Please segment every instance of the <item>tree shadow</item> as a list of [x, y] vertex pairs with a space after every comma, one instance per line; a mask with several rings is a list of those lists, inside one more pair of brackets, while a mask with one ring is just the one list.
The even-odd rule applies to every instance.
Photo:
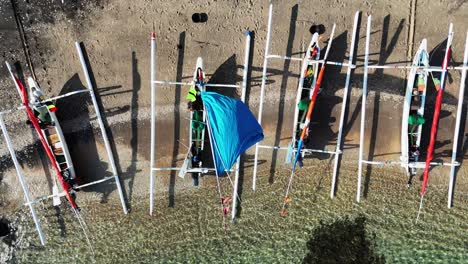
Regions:
[[20, 232], [18, 232], [18, 227], [15, 225], [8, 219], [0, 215], [0, 247], [2, 250], [0, 253], [0, 260], [2, 260], [2, 263], [18, 263], [17, 259], [15, 254], [19, 248], [19, 245], [22, 239], [22, 236], [18, 236]]
[[10, 1], [17, 4], [18, 14], [25, 14], [24, 17], [25, 22], [31, 25], [43, 23], [46, 24], [54, 24], [58, 21], [59, 14], [67, 18], [67, 20], [84, 20], [83, 16], [89, 15], [89, 11], [98, 7], [103, 8], [107, 4], [108, 0], [97, 0], [90, 2], [68, 1], [64, 4], [60, 1], [33, 1], [29, 0], [23, 1]]
[[1, 216], [0, 221], [0, 243], [2, 242], [8, 245], [9, 246], [13, 246], [17, 238], [17, 228], [7, 219]]
[[301, 263], [340, 263], [338, 264], [355, 263], [363, 264], [370, 263], [385, 263], [385, 258], [377, 253], [375, 242], [375, 234], [366, 232], [366, 218], [363, 216], [359, 216], [354, 219], [347, 217], [338, 220], [332, 223], [326, 223], [321, 221], [320, 226], [313, 231], [312, 236], [307, 243], [307, 247], [309, 251]]

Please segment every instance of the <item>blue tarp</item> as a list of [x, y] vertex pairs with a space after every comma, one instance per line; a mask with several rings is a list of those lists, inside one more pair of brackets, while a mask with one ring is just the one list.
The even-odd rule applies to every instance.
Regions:
[[214, 92], [202, 92], [201, 97], [204, 104], [208, 119], [210, 130], [212, 147], [214, 155], [215, 166], [217, 171], [217, 175], [220, 176], [226, 171], [230, 170], [237, 158], [251, 146], [264, 139], [262, 128], [248, 108], [243, 102]]

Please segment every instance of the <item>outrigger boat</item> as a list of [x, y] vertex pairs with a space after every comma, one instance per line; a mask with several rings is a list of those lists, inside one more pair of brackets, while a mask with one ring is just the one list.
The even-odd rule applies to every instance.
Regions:
[[[424, 169], [419, 210], [417, 219], [422, 208], [424, 195], [427, 187], [430, 169], [434, 166], [447, 166], [451, 167], [448, 196], [448, 207], [452, 207], [452, 200], [455, 175], [455, 168], [461, 164], [456, 161], [457, 147], [459, 135], [461, 112], [463, 101], [468, 55], [468, 32], [465, 47], [465, 55], [462, 67], [449, 67], [451, 48], [454, 33], [452, 24], [450, 24], [447, 39], [447, 43], [443, 62], [441, 66], [430, 66], [426, 39], [422, 40], [411, 65], [369, 65], [371, 26], [372, 19], [370, 15], [367, 19], [366, 40], [363, 83], [363, 94], [361, 110], [361, 116], [358, 171], [356, 201], [360, 202], [361, 194], [363, 164], [370, 165], [399, 165], [404, 167], [409, 177], [408, 186], [410, 186], [412, 177], [417, 173], [417, 169]], [[369, 69], [409, 69], [403, 108], [401, 136], [401, 155], [399, 161], [383, 160], [385, 161], [363, 160], [366, 116], [366, 105], [368, 89], [367, 82]], [[454, 69], [462, 71], [462, 80], [460, 85], [455, 127], [451, 162], [433, 161], [434, 146], [437, 134], [439, 117], [447, 72]], [[437, 91], [437, 95], [434, 107], [434, 114], [430, 131], [430, 138], [425, 160], [421, 161], [420, 153], [422, 133], [422, 126], [426, 123], [424, 119], [425, 100], [429, 74]], [[440, 73], [440, 79], [433, 77], [434, 73]]]
[[[295, 123], [293, 128], [292, 139], [291, 143], [288, 146], [288, 151], [286, 157], [286, 163], [291, 163], [293, 152], [297, 151], [298, 139], [300, 136], [300, 132], [304, 127], [308, 107], [311, 101], [317, 78], [317, 74], [319, 70], [320, 49], [319, 42], [319, 33], [314, 33], [310, 42], [303, 60], [296, 98], [296, 104], [294, 116]], [[301, 168], [302, 166], [302, 159], [299, 160]]]
[[190, 118], [189, 137], [190, 147], [181, 169], [179, 172], [179, 177], [184, 178], [187, 172], [192, 174], [194, 186], [199, 186], [199, 179], [203, 172], [207, 173], [207, 170], [202, 170], [202, 159], [205, 142], [205, 138], [206, 116], [203, 110], [203, 104], [201, 101], [200, 94], [202, 91], [206, 91], [204, 79], [205, 79], [205, 74], [203, 70], [203, 59], [198, 56], [195, 69], [193, 76], [193, 84], [189, 87], [189, 92], [186, 98], [188, 100], [188, 108], [190, 111]]
[[427, 87], [427, 82], [429, 73], [427, 70], [429, 67], [429, 55], [427, 51], [427, 40], [423, 39], [418, 49], [411, 65], [406, 88], [404, 104], [402, 116], [401, 143], [401, 155], [400, 160], [402, 161], [401, 165], [405, 168], [409, 177], [408, 184], [408, 188], [411, 184], [412, 178], [414, 177], [418, 168], [424, 168], [426, 164], [419, 162], [420, 150], [420, 146], [423, 126], [425, 122], [424, 116]]
[[[447, 75], [448, 66], [450, 62], [453, 37], [454, 34], [453, 29], [453, 24], [450, 24], [449, 28], [449, 32], [447, 40], [447, 44], [444, 58], [442, 64], [440, 77], [440, 81], [434, 78], [432, 78], [438, 81], [434, 83], [437, 89], [437, 93], [436, 100], [434, 106], [434, 112], [431, 127], [429, 144], [427, 148], [427, 152], [426, 157], [423, 175], [422, 179], [423, 178], [420, 195], [420, 202], [418, 214], [416, 220], [417, 221], [421, 212], [423, 206], [423, 202], [428, 183], [430, 169], [433, 158], [435, 143], [437, 135], [439, 121], [443, 95], [445, 88], [445, 82]], [[453, 163], [452, 167], [455, 165]]]
[[[79, 209], [75, 201], [75, 192], [79, 189], [113, 180], [117, 188], [123, 211], [126, 215], [128, 212], [115, 163], [106, 131], [95, 95], [80, 43], [76, 42], [75, 44], [88, 88], [77, 90], [51, 98], [45, 98], [43, 92], [38, 84], [32, 78], [28, 78], [27, 82], [29, 87], [29, 92], [18, 78], [13, 72], [9, 64], [6, 63], [8, 70], [22, 101], [22, 106], [17, 107], [8, 110], [0, 111], [0, 127], [14, 166], [20, 184], [25, 198], [25, 206], [29, 207], [41, 244], [45, 246], [46, 242], [37, 213], [34, 205], [53, 198], [53, 205], [60, 205], [60, 198], [65, 196], [69, 202], [76, 217], [82, 229], [88, 243], [93, 252], [93, 248], [87, 235], [88, 231], [86, 224], [81, 216]], [[78, 185], [76, 174], [74, 168], [63, 133], [55, 113], [56, 107], [50, 102], [81, 93], [89, 93], [101, 133], [106, 149], [108, 160], [114, 175], [103, 177], [94, 181]], [[35, 130], [57, 176], [54, 179], [54, 183], [51, 195], [46, 195], [38, 198], [31, 195], [22, 167], [17, 159], [16, 152], [6, 126], [3, 116], [18, 110], [25, 110], [28, 116], [30, 123]], [[60, 182], [62, 192], [58, 191], [57, 181]]]
[[[347, 62], [338, 62], [328, 61], [327, 57], [334, 38], [334, 34], [336, 26], [334, 23], [332, 28], [324, 57], [320, 59], [321, 51], [320, 44], [321, 36], [316, 32], [314, 32], [307, 48], [305, 56], [301, 58], [289, 56], [276, 55], [270, 54], [270, 46], [272, 26], [273, 10], [273, 3], [270, 1], [269, 8], [265, 54], [263, 65], [260, 99], [258, 114], [258, 120], [261, 125], [263, 113], [263, 105], [267, 81], [268, 60], [277, 59], [295, 61], [302, 63], [299, 81], [295, 103], [294, 121], [292, 131], [292, 138], [287, 146], [256, 144], [254, 163], [252, 189], [256, 191], [259, 149], [269, 149], [274, 151], [281, 150], [286, 150], [286, 163], [293, 163], [291, 176], [287, 188], [285, 201], [290, 202], [288, 194], [292, 181], [292, 177], [297, 164], [302, 166], [302, 159], [306, 154], [319, 153], [329, 154], [333, 156], [334, 162], [330, 193], [330, 197], [334, 198], [336, 189], [336, 185], [339, 168], [340, 155], [342, 154], [342, 145], [343, 127], [345, 123], [345, 115], [347, 107], [350, 81], [352, 70], [356, 67], [353, 63], [355, 46], [359, 19], [359, 12], [354, 13], [354, 21], [348, 60]], [[325, 65], [330, 66], [347, 67], [346, 78], [343, 91], [343, 98], [341, 108], [340, 119], [337, 131], [336, 144], [333, 149], [326, 148], [322, 149], [310, 149], [304, 142], [308, 140], [312, 135], [309, 130], [308, 126], [316, 100], [321, 88], [320, 81]], [[282, 215], [285, 215], [284, 206], [282, 210]]]
[[[33, 109], [39, 123], [39, 126], [49, 148], [52, 151], [56, 164], [60, 170], [62, 176], [69, 188], [72, 188], [71, 195], [74, 196], [74, 191], [77, 191], [78, 183], [72, 161], [67, 144], [58, 120], [55, 114], [56, 108], [50, 101], [45, 101], [44, 94], [42, 90], [33, 78], [29, 77], [28, 79], [29, 93], [29, 102]], [[53, 198], [53, 205], [56, 206], [60, 204], [59, 190], [56, 179], [52, 188]]]
[[[292, 185], [294, 175], [297, 163], [302, 168], [302, 160], [305, 151], [309, 151], [305, 147], [305, 143], [309, 135], [309, 128], [313, 111], [316, 103], [318, 94], [320, 90], [326, 66], [327, 59], [332, 43], [335, 30], [335, 24], [333, 27], [327, 49], [324, 56], [323, 63], [317, 76], [318, 62], [315, 68], [309, 63], [311, 55], [319, 53], [318, 40], [318, 35], [316, 32], [312, 38], [311, 44], [304, 59], [304, 67], [307, 71], [302, 73], [302, 77], [299, 82], [298, 93], [297, 99], [299, 95], [303, 96], [304, 90], [310, 90], [310, 92], [306, 92], [306, 96], [299, 102], [296, 108], [296, 111], [301, 108], [301, 102], [303, 105], [303, 115], [295, 127], [296, 130], [298, 125], [300, 133], [299, 135], [295, 130], [292, 137], [293, 141], [289, 147], [295, 146], [294, 153], [295, 151], [295, 157], [292, 166], [291, 173], [286, 191], [282, 208], [281, 215], [285, 216], [289, 204], [292, 200], [289, 195]], [[305, 77], [309, 84], [312, 85], [309, 89], [304, 89]], [[288, 153], [292, 153], [293, 151], [288, 150]], [[286, 161], [290, 163], [290, 159]], [[315, 75], [313, 71], [313, 70], [315, 70]]]
[[[156, 38], [155, 33], [151, 33], [151, 126], [150, 197], [150, 215], [153, 215], [154, 203], [154, 180], [156, 171], [179, 171], [178, 176], [184, 178], [187, 173], [192, 173], [193, 182], [197, 187], [200, 176], [207, 173], [215, 173], [223, 212], [223, 220], [230, 211], [232, 215], [231, 220], [234, 221], [236, 214], [236, 204], [239, 199], [237, 192], [239, 177], [239, 156], [251, 145], [263, 139], [262, 129], [246, 106], [242, 103], [245, 99], [251, 34], [247, 31], [242, 85], [206, 83], [202, 57], [198, 58], [191, 82], [160, 81], [155, 79]], [[181, 167], [163, 168], [155, 166], [156, 125], [155, 100], [156, 85], [170, 85], [189, 86], [189, 92], [186, 98], [189, 100], [188, 107], [190, 111], [189, 142], [188, 151]], [[241, 100], [237, 100], [215, 93], [206, 91], [206, 87], [237, 88], [242, 88]], [[221, 191], [219, 177], [226, 174], [234, 188], [232, 197], [223, 195]], [[205, 153], [205, 132], [207, 128], [210, 139], [211, 153], [215, 168], [207, 168], [203, 158], [210, 156]], [[236, 178], [232, 181], [230, 175], [233, 170]], [[236, 163], [236, 169], [230, 168]], [[228, 206], [231, 201], [232, 207]], [[234, 129], [237, 125], [238, 130]]]
[[48, 146], [52, 151], [56, 162], [64, 179], [71, 188], [76, 188], [78, 185], [76, 175], [68, 147], [59, 122], [55, 114], [56, 108], [51, 102], [45, 100], [42, 90], [34, 80], [33, 78], [29, 77], [28, 79], [29, 93], [29, 102], [33, 109], [35, 114], [38, 119], [41, 130], [42, 133], [47, 140], [46, 142]]
[[[67, 199], [74, 210], [79, 209], [75, 201], [74, 193], [71, 188], [78, 187], [75, 174], [68, 149], [62, 131], [55, 113], [56, 107], [50, 101], [46, 101], [43, 92], [34, 80], [30, 77], [28, 78], [29, 92], [29, 97], [27, 90], [19, 79], [13, 73], [10, 65], [6, 63], [8, 69], [22, 100], [24, 108], [28, 116], [30, 122], [36, 131], [38, 135], [44, 150], [55, 171]], [[54, 184], [53, 191], [53, 201], [54, 205], [60, 204], [60, 200], [58, 192], [58, 187]]]

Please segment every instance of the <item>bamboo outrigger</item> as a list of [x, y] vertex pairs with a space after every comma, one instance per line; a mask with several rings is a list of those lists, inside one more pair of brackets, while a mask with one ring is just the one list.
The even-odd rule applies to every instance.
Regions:
[[[455, 173], [455, 168], [461, 164], [456, 161], [460, 126], [467, 67], [468, 55], [468, 31], [465, 47], [464, 61], [462, 66], [453, 67], [449, 66], [450, 53], [453, 36], [453, 25], [450, 23], [443, 65], [441, 66], [430, 66], [427, 48], [427, 41], [423, 39], [411, 65], [407, 66], [395, 65], [369, 65], [369, 53], [371, 25], [371, 16], [367, 18], [366, 41], [364, 67], [363, 92], [361, 116], [357, 187], [356, 200], [359, 203], [361, 196], [361, 188], [362, 168], [363, 164], [372, 165], [399, 165], [403, 167], [409, 177], [409, 184], [411, 184], [411, 179], [416, 173], [418, 169], [425, 169], [424, 178], [422, 185], [420, 209], [422, 206], [422, 202], [427, 184], [428, 174], [429, 168], [435, 166], [448, 166], [451, 168], [449, 177], [448, 200], [447, 204], [449, 208], [452, 206], [453, 192]], [[409, 73], [406, 88], [402, 118], [401, 137], [401, 155], [399, 161], [385, 161], [367, 160], [363, 159], [366, 104], [368, 91], [367, 82], [369, 69], [409, 69]], [[432, 160], [433, 152], [433, 147], [437, 131], [437, 124], [442, 100], [442, 96], [445, 86], [445, 76], [449, 70], [460, 70], [462, 75], [459, 92], [451, 162], [438, 162]], [[435, 72], [441, 73], [441, 80], [432, 78], [438, 93], [431, 132], [431, 142], [428, 149], [426, 160], [421, 162], [420, 152], [421, 133], [424, 122], [423, 118], [428, 76]]]
[[[9, 151], [15, 167], [18, 178], [25, 196], [25, 205], [29, 207], [42, 245], [46, 243], [34, 205], [52, 198], [55, 206], [59, 203], [60, 197], [66, 196], [78, 218], [80, 225], [84, 228], [84, 223], [79, 214], [78, 206], [75, 204], [74, 193], [77, 190], [107, 181], [114, 180], [117, 188], [124, 213], [128, 213], [113, 156], [110, 145], [94, 92], [80, 44], [77, 41], [75, 44], [85, 76], [88, 88], [81, 90], [70, 92], [66, 94], [50, 98], [39, 98], [28, 101], [27, 93], [21, 82], [14, 74], [8, 63], [6, 64], [12, 78], [23, 100], [23, 106], [0, 112], [0, 126]], [[76, 176], [71, 158], [59, 122], [54, 113], [54, 111], [49, 103], [61, 99], [81, 93], [89, 93], [91, 98], [102, 135], [113, 172], [113, 176], [108, 176], [98, 180], [80, 185], [74, 179]], [[51, 195], [37, 198], [32, 197], [21, 167], [16, 156], [15, 150], [3, 119], [3, 115], [22, 109], [26, 110], [29, 118], [38, 133], [44, 148], [51, 162], [57, 173], [58, 180], [61, 182], [62, 192], [58, 192], [58, 188], [54, 186]], [[34, 79], [28, 79], [30, 90], [30, 95], [42, 93]]]
[[[156, 111], [155, 107], [156, 89], [156, 85], [173, 85], [190, 86], [194, 97], [201, 92], [206, 91], [206, 87], [215, 87], [241, 89], [241, 100], [245, 101], [249, 55], [251, 38], [250, 32], [247, 30], [246, 40], [242, 85], [230, 84], [213, 84], [205, 82], [205, 73], [203, 67], [203, 61], [201, 57], [197, 59], [192, 82], [186, 82], [160, 81], [155, 79], [156, 38], [155, 33], [151, 33], [151, 124], [150, 167], [150, 210], [149, 214], [153, 216], [154, 208], [154, 184], [155, 172], [160, 171], [179, 171], [178, 175], [183, 178], [186, 173], [192, 173], [194, 184], [198, 186], [198, 178], [203, 174], [216, 171], [215, 168], [211, 168], [203, 167], [202, 162], [196, 157], [205, 149], [205, 128], [208, 123], [206, 114], [203, 110], [203, 106], [199, 107], [193, 105], [189, 105], [191, 109], [190, 114], [189, 139], [188, 152], [181, 167], [162, 168], [155, 165], [156, 129]], [[239, 167], [239, 158], [236, 163], [232, 200], [231, 220], [234, 221], [236, 214], [236, 209], [238, 197]]]
[[[319, 38], [318, 34], [313, 35], [305, 55], [303, 58], [276, 55], [270, 54], [270, 48], [271, 32], [273, 12], [273, 5], [270, 1], [269, 10], [265, 54], [263, 66], [258, 120], [261, 124], [263, 112], [263, 107], [267, 77], [268, 61], [271, 59], [281, 59], [302, 62], [302, 66], [300, 76], [295, 105], [294, 120], [292, 137], [292, 141], [287, 147], [279, 146], [272, 146], [257, 144], [255, 149], [255, 153], [252, 190], [256, 191], [256, 186], [258, 163], [259, 149], [269, 149], [284, 150], [288, 151], [286, 163], [290, 163], [292, 158], [298, 151], [298, 135], [297, 131], [304, 127], [306, 109], [300, 109], [300, 102], [304, 99], [311, 98], [317, 81], [319, 69], [325, 65], [343, 67], [347, 68], [346, 78], [344, 86], [344, 92], [341, 109], [339, 126], [338, 127], [338, 133], [335, 150], [319, 149], [310, 149], [304, 148], [300, 150], [301, 156], [312, 153], [326, 153], [334, 156], [334, 166], [332, 178], [332, 184], [329, 197], [334, 198], [335, 194], [340, 155], [342, 154], [342, 139], [345, 114], [347, 107], [350, 80], [352, 70], [356, 67], [353, 63], [354, 57], [354, 52], [358, 26], [359, 16], [359, 12], [355, 12], [351, 44], [349, 52], [348, 62], [334, 62], [319, 58], [320, 53]], [[327, 48], [329, 51], [332, 42], [335, 29], [335, 25], [333, 25], [329, 46]], [[312, 79], [306, 84], [310, 87], [305, 87], [305, 78]], [[302, 115], [299, 119], [299, 117], [302, 110]], [[312, 50], [317, 49], [317, 51]]]

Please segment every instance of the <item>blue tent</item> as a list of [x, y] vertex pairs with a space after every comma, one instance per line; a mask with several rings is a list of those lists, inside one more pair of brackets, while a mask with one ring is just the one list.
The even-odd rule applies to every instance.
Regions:
[[233, 99], [214, 92], [202, 92], [201, 96], [207, 115], [209, 124], [211, 145], [213, 150], [215, 165], [218, 176], [231, 169], [237, 158], [251, 146], [264, 139], [262, 128], [248, 108], [242, 101]]

